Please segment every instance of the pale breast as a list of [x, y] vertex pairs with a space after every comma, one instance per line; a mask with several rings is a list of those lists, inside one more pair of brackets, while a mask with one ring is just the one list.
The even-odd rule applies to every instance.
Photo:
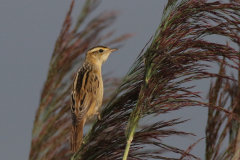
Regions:
[[101, 75], [99, 77], [99, 74], [94, 74], [94, 78], [97, 78], [99, 86], [95, 86], [99, 89], [97, 89], [96, 98], [94, 102], [94, 104], [93, 102], [87, 113], [87, 116], [90, 118], [94, 116], [95, 114], [96, 116], [96, 114], [100, 108], [102, 104], [103, 94], [103, 83]]

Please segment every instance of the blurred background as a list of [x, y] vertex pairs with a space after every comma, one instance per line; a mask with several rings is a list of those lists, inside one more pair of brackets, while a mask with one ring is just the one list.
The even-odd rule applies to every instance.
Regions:
[[[0, 156], [2, 160], [11, 159], [28, 159], [31, 140], [31, 134], [35, 115], [39, 102], [41, 90], [46, 79], [49, 63], [55, 42], [58, 36], [71, 1], [62, 0], [42, 1], [37, 1], [23, 0], [19, 1], [7, 0], [2, 0], [0, 7], [0, 36], [0, 99], [1, 103], [0, 118]], [[121, 77], [125, 75], [136, 58], [146, 44], [154, 34], [160, 22], [163, 9], [168, 0], [152, 0], [151, 2], [142, 0], [129, 1], [125, 0], [120, 1], [114, 0], [104, 0], [99, 6], [91, 15], [89, 18], [93, 17], [106, 10], [118, 10], [120, 14], [116, 22], [111, 28], [116, 30], [116, 34], [112, 37], [117, 37], [124, 33], [134, 33], [135, 36], [126, 41], [123, 47], [109, 57], [108, 61], [104, 64], [102, 69], [104, 73], [112, 72], [112, 76]], [[183, 119], [192, 119], [184, 124], [178, 125], [178, 129], [196, 134], [196, 136], [182, 138], [174, 137], [164, 139], [167, 143], [185, 150], [191, 144], [195, 142], [199, 139], [205, 137], [205, 130], [207, 119], [207, 108], [199, 107], [188, 108], [188, 112], [183, 109], [173, 113], [167, 114], [161, 117], [163, 119], [169, 119], [183, 117]], [[205, 139], [201, 140], [191, 153], [200, 158], [204, 158], [205, 144]], [[206, 98], [208, 90], [210, 84], [210, 80], [198, 82], [196, 89], [202, 92], [202, 97]], [[76, 1], [73, 13], [73, 21], [76, 19], [85, 1]], [[211, 41], [225, 43], [226, 39], [220, 39], [217, 37], [212, 37]], [[141, 123], [147, 123], [148, 119], [144, 119]]]

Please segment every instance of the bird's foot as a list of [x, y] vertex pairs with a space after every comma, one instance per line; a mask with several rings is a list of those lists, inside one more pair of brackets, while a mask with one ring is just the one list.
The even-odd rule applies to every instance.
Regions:
[[99, 112], [96, 113], [96, 114], [98, 118], [99, 121], [101, 121], [101, 116]]

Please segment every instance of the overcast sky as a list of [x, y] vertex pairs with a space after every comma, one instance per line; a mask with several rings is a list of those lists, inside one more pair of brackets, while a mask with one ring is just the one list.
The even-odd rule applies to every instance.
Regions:
[[[61, 0], [42, 1], [24, 0], [19, 1], [13, 0], [1, 0], [0, 11], [0, 86], [0, 98], [1, 102], [0, 121], [0, 156], [2, 160], [28, 159], [31, 139], [31, 134], [35, 113], [38, 106], [41, 90], [46, 78], [49, 62], [56, 39], [58, 36], [64, 19], [69, 7], [71, 0]], [[113, 71], [113, 76], [123, 77], [126, 73], [144, 46], [155, 32], [159, 24], [164, 6], [166, 5], [167, 0], [153, 0], [149, 1], [143, 0], [131, 0], [133, 1], [123, 0], [119, 1], [115, 0], [104, 0], [93, 14], [96, 15], [105, 10], [117, 10], [122, 12], [113, 27], [117, 30], [115, 37], [128, 32], [137, 34], [125, 43], [124, 47], [120, 48], [116, 54], [112, 54], [102, 68], [103, 72]], [[162, 119], [169, 119], [181, 117], [185, 119], [191, 118], [192, 120], [182, 125], [179, 125], [178, 129], [195, 133], [196, 137], [185, 138], [181, 141], [179, 137], [172, 137], [165, 140], [170, 144], [185, 149], [191, 144], [205, 136], [205, 129], [207, 118], [207, 109], [200, 107], [191, 107], [193, 108], [183, 109], [177, 112], [162, 116]], [[192, 153], [201, 158], [204, 158], [205, 140], [202, 140], [194, 149]], [[199, 82], [197, 90], [201, 88], [205, 97], [208, 89], [208, 80]], [[74, 8], [74, 19], [82, 7], [83, 1], [78, 0]], [[214, 37], [212, 41], [217, 41]]]

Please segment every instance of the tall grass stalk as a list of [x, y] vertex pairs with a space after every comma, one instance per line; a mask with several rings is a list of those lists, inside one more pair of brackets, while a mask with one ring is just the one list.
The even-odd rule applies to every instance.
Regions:
[[[47, 78], [43, 88], [39, 106], [37, 110], [32, 133], [32, 139], [29, 160], [46, 159], [54, 159], [69, 160], [72, 155], [69, 148], [69, 136], [71, 123], [70, 106], [70, 101], [69, 97], [72, 83], [75, 73], [83, 61], [85, 52], [91, 47], [100, 44], [115, 47], [119, 46], [122, 41], [127, 39], [133, 35], [129, 34], [124, 34], [120, 37], [112, 38], [114, 31], [107, 30], [114, 22], [117, 17], [117, 11], [108, 11], [98, 15], [90, 20], [88, 17], [95, 9], [99, 4], [101, 0], [86, 0], [81, 12], [79, 15], [75, 25], [73, 25], [71, 16], [75, 1], [73, 0], [65, 19], [61, 30], [56, 42], [50, 62]], [[107, 95], [109, 96], [112, 91], [118, 84], [119, 80], [115, 78], [111, 78], [108, 76], [104, 76], [105, 90], [110, 92]], [[104, 104], [108, 101], [109, 97], [104, 96]]]
[[[228, 108], [224, 108], [226, 98], [219, 99], [213, 96], [223, 91], [212, 85], [210, 91], [211, 95], [208, 102], [202, 101], [198, 91], [193, 91], [193, 87], [189, 82], [215, 77], [217, 80], [216, 84], [225, 83], [224, 94], [234, 98], [233, 87], [239, 83], [237, 79], [224, 73], [226, 67], [235, 70], [239, 70], [239, 52], [230, 46], [207, 41], [205, 37], [216, 35], [227, 37], [231, 42], [239, 45], [240, 39], [238, 33], [240, 29], [240, 23], [239, 18], [240, 2], [236, 1], [229, 3], [216, 1], [211, 3], [204, 0], [171, 0], [164, 9], [160, 24], [152, 38], [143, 49], [117, 89], [112, 96], [105, 98], [106, 105], [101, 112], [101, 121], [95, 120], [91, 128], [84, 138], [84, 143], [74, 155], [70, 152], [68, 141], [71, 123], [69, 104], [69, 100], [72, 78], [83, 59], [83, 55], [89, 47], [102, 43], [115, 45], [131, 36], [129, 33], [110, 41], [109, 38], [113, 35], [112, 31], [102, 34], [104, 30], [111, 26], [117, 16], [116, 12], [112, 11], [101, 14], [91, 20], [85, 28], [81, 28], [89, 15], [99, 4], [100, 0], [87, 0], [74, 27], [72, 27], [71, 15], [74, 4], [73, 0], [56, 43], [50, 62], [48, 74], [42, 93], [39, 107], [36, 113], [32, 135], [31, 149], [29, 159], [78, 159], [90, 160], [101, 159], [115, 160], [120, 159], [171, 159], [198, 158], [190, 153], [198, 141], [187, 148], [183, 149], [164, 143], [164, 138], [172, 136], [191, 135], [195, 134], [172, 129], [178, 125], [187, 121], [179, 119], [162, 120], [146, 125], [139, 125], [140, 121], [147, 117], [155, 117], [187, 107], [201, 106], [209, 108], [209, 120], [207, 134], [207, 139], [206, 157], [213, 158], [223, 157], [228, 158], [234, 156], [236, 140], [236, 131], [231, 126], [238, 124], [239, 116], [234, 104]], [[219, 154], [222, 142], [228, 132], [230, 133], [231, 144], [225, 153]], [[217, 132], [225, 119], [227, 124], [218, 141], [211, 136]], [[212, 73], [209, 69], [214, 62], [221, 66], [219, 73]], [[163, 156], [165, 152], [176, 153], [175, 157]], [[111, 80], [108, 89], [116, 85]], [[146, 148], [155, 147], [151, 150]], [[214, 131], [210, 130], [211, 125]]]
[[[139, 121], [147, 116], [154, 117], [174, 111], [184, 107], [202, 106], [211, 108], [222, 113], [227, 117], [232, 119], [239, 120], [239, 117], [231, 111], [219, 105], [198, 100], [200, 97], [199, 92], [192, 91], [193, 86], [185, 86], [191, 81], [214, 77], [224, 79], [230, 81], [237, 82], [236, 78], [226, 75], [222, 75], [219, 73], [213, 73], [209, 71], [210, 63], [218, 63], [233, 69], [239, 70], [238, 57], [239, 53], [233, 48], [227, 45], [210, 42], [203, 38], [213, 35], [219, 35], [229, 38], [233, 42], [239, 44], [239, 37], [237, 33], [240, 29], [239, 25], [240, 23], [237, 12], [240, 8], [240, 4], [238, 2], [234, 4], [216, 1], [212, 3], [201, 0], [197, 1], [193, 0], [185, 0], [179, 1], [173, 0], [168, 3], [163, 12], [163, 16], [158, 29], [147, 47], [141, 52], [111, 99], [101, 113], [102, 121], [95, 121], [91, 129], [84, 139], [84, 143], [76, 154], [71, 159], [142, 159], [146, 158], [161, 159], [182, 159], [186, 157], [198, 158], [189, 153], [193, 147], [190, 145], [186, 151], [163, 143], [164, 137], [168, 137], [174, 135], [192, 135], [194, 134], [169, 129], [169, 127], [185, 122], [184, 120], [174, 119], [167, 121], [159, 121], [150, 125], [139, 127]], [[165, 157], [161, 154], [166, 151], [174, 152], [178, 154], [180, 158]], [[152, 151], [145, 150], [150, 144], [158, 148]]]

